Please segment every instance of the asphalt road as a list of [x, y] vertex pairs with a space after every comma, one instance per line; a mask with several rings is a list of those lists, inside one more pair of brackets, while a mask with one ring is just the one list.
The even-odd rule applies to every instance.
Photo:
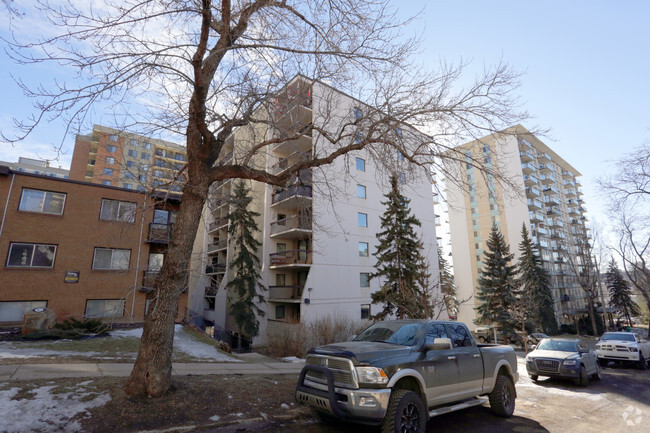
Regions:
[[[514, 417], [504, 419], [494, 416], [487, 405], [472, 408], [434, 418], [428, 423], [427, 433], [456, 433], [460, 432], [475, 433], [527, 433], [540, 432], [563, 433], [612, 433], [616, 432], [635, 433], [648, 433], [650, 422], [650, 369], [642, 371], [624, 367], [603, 368], [601, 382], [591, 381], [588, 387], [584, 388], [567, 381], [541, 378], [537, 383], [533, 383], [526, 374], [525, 365], [520, 357], [519, 362], [520, 379], [516, 386], [518, 395]], [[326, 433], [339, 432], [362, 433], [379, 432], [377, 428], [341, 423], [329, 426], [315, 422], [296, 424], [263, 423], [252, 425], [231, 426], [233, 432], [275, 432]], [[219, 432], [228, 432], [229, 428], [221, 428]]]

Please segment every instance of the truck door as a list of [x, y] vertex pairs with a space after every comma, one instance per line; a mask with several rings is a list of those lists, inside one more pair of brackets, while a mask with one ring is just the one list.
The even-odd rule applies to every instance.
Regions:
[[[432, 406], [445, 403], [456, 400], [458, 392], [458, 369], [455, 351], [452, 349], [445, 350], [430, 350], [424, 353], [421, 369], [426, 385], [426, 393], [428, 406]], [[443, 324], [432, 324], [428, 326], [425, 339], [425, 344], [433, 343], [435, 338], [449, 338]]]
[[482, 392], [484, 374], [482, 357], [478, 347], [473, 342], [466, 327], [461, 324], [446, 324], [445, 326], [454, 346], [457, 359], [459, 374], [459, 395], [463, 397], [469, 397], [478, 395]]

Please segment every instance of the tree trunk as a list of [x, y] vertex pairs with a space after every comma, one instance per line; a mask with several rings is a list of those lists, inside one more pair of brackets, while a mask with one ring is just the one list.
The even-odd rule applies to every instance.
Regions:
[[598, 332], [596, 323], [595, 319], [595, 315], [593, 299], [589, 297], [589, 311], [588, 309], [590, 320], [591, 322], [593, 335], [596, 337], [598, 336]]
[[155, 301], [151, 303], [150, 310], [146, 317], [138, 355], [134, 367], [125, 387], [126, 393], [131, 396], [141, 396], [160, 397], [168, 390], [171, 383], [172, 354], [175, 318], [178, 312], [178, 300], [182, 291], [188, 286], [188, 269], [193, 246], [209, 185], [207, 181], [197, 184], [188, 184], [184, 191], [178, 216], [165, 259], [156, 283], [157, 290]]

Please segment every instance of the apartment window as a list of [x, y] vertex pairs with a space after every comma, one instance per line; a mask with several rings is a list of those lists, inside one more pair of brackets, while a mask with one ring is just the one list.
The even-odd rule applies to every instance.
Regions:
[[402, 161], [403, 159], [403, 154], [398, 149], [397, 154], [397, 159], [398, 161]]
[[355, 132], [354, 140], [355, 144], [358, 144], [362, 142], [364, 138], [362, 134], [358, 132], [356, 134]]
[[475, 249], [478, 249], [476, 250], [480, 249], [480, 244], [476, 243], [475, 244]]
[[371, 274], [367, 273], [360, 273], [360, 287], [364, 288], [365, 287], [370, 287], [370, 284], [369, 279], [370, 281], [369, 275]]
[[107, 156], [105, 160], [106, 165], [107, 164], [109, 164], [111, 165], [115, 163], [115, 158], [113, 157]]
[[471, 210], [471, 214], [473, 215], [478, 213], [478, 211], [476, 207], [472, 207]]
[[113, 142], [117, 142], [118, 140], [118, 135], [114, 134], [110, 135], [109, 136], [109, 140]]
[[151, 149], [151, 144], [147, 142], [143, 142], [142, 147], [145, 149]]
[[366, 199], [366, 186], [357, 184], [357, 197], [359, 198]]
[[483, 152], [487, 154], [488, 153], [490, 153], [490, 147], [488, 145], [484, 145], [486, 146], [483, 146]]
[[356, 160], [356, 169], [360, 171], [364, 171], [365, 173], [365, 160], [357, 157]]
[[24, 243], [10, 243], [6, 266], [9, 267], [26, 267], [49, 268], [53, 268], [57, 247], [56, 245]]
[[286, 313], [285, 306], [279, 305], [275, 307], [275, 319], [283, 319], [286, 317]]
[[368, 242], [359, 242], [358, 244], [359, 256], [362, 257], [368, 257], [369, 255], [369, 246]]
[[142, 192], [146, 191], [145, 190], [144, 186], [140, 185], [137, 185], [136, 190]]
[[473, 219], [472, 222], [473, 226], [478, 226], [479, 224], [479, 220]]
[[491, 157], [487, 156], [485, 157], [484, 158], [484, 163], [488, 164], [492, 162], [492, 161]]
[[277, 274], [276, 277], [276, 286], [286, 286], [286, 274]]
[[287, 245], [284, 243], [277, 243], [276, 246], [276, 252], [283, 252], [287, 251]]
[[47, 301], [43, 300], [37, 301], [10, 301], [0, 302], [0, 322], [22, 322], [25, 313], [36, 308], [45, 308], [47, 305]]
[[85, 313], [84, 317], [89, 318], [118, 317], [122, 317], [124, 314], [124, 300], [120, 299], [105, 299], [103, 300], [87, 300], [86, 305]]
[[135, 168], [136, 166], [136, 165], [135, 161], [130, 160], [126, 162], [126, 167], [129, 168]]
[[66, 193], [61, 193], [49, 191], [36, 190], [24, 188], [22, 191], [19, 206], [19, 211], [35, 212], [59, 215], [63, 214], [66, 197]]
[[110, 153], [116, 153], [117, 151], [117, 147], [114, 145], [108, 145], [107, 147], [107, 151]]
[[175, 159], [179, 161], [184, 161], [185, 159], [184, 160], [184, 155], [182, 154], [177, 153], [176, 155], [175, 153]]
[[[134, 157], [134, 158], [138, 156], [138, 152], [136, 150], [130, 149], [128, 151], [128, 156], [130, 157]], [[128, 161], [131, 162], [133, 161]]]
[[131, 251], [126, 249], [94, 248], [93, 264], [91, 268], [101, 270], [128, 270], [129, 268], [130, 257]]
[[147, 271], [151, 273], [156, 273], [160, 272], [163, 264], [164, 258], [164, 253], [150, 253], [149, 256]]
[[111, 186], [112, 184], [113, 183], [109, 180], [103, 180], [102, 179], [101, 184], [107, 186]]
[[355, 119], [358, 119], [362, 117], [363, 116], [363, 112], [360, 108], [356, 107], [354, 109], [354, 115]]
[[134, 147], [137, 147], [139, 143], [138, 144], [138, 140], [134, 139], [130, 139], [130, 145]]
[[473, 233], [474, 237], [479, 237], [480, 235], [481, 234], [477, 231], [474, 231]]
[[125, 183], [124, 186], [125, 190], [126, 189], [132, 190], [133, 188], [133, 184], [129, 183]]
[[490, 210], [493, 211], [497, 208], [496, 207], [494, 204], [490, 204]]
[[364, 320], [369, 319], [370, 317], [370, 304], [362, 304], [361, 307], [361, 319]]
[[126, 172], [124, 177], [127, 179], [134, 179], [134, 174], [130, 172]]
[[103, 170], [103, 174], [108, 176], [112, 176], [113, 174], [113, 169], [109, 168], [104, 168]]
[[402, 137], [402, 129], [400, 127], [396, 127], [395, 130], [395, 131], [399, 137]]
[[366, 227], [368, 226], [367, 215], [368, 214], [364, 213], [359, 212], [358, 215], [358, 225], [361, 227]]
[[146, 160], [148, 160], [150, 156], [150, 154], [145, 152], [142, 152], [140, 158]]
[[158, 156], [167, 157], [166, 151], [164, 149], [156, 148], [154, 153]]
[[164, 172], [161, 170], [154, 170], [153, 173], [154, 176], [162, 178], [163, 176], [164, 178]]
[[146, 182], [147, 180], [147, 176], [143, 174], [138, 176], [138, 180], [141, 182]]
[[399, 174], [398, 172], [398, 180], [400, 184], [405, 184], [406, 182], [405, 174], [400, 172]]
[[102, 199], [102, 203], [100, 213], [100, 219], [105, 220], [131, 222], [135, 222], [136, 203], [130, 202], [107, 199]]

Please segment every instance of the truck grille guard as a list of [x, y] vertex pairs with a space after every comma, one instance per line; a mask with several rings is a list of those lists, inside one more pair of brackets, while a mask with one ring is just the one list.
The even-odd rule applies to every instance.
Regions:
[[[300, 392], [306, 394], [310, 394], [328, 400], [332, 412], [339, 418], [344, 419], [348, 418], [347, 414], [340, 406], [337, 400], [334, 385], [334, 377], [332, 371], [325, 367], [314, 365], [305, 365], [299, 376], [298, 384], [296, 388], [296, 393]], [[310, 387], [304, 385], [305, 376], [310, 371], [318, 372], [324, 375], [327, 380], [327, 391], [324, 391]], [[298, 400], [302, 403], [305, 402]]]

